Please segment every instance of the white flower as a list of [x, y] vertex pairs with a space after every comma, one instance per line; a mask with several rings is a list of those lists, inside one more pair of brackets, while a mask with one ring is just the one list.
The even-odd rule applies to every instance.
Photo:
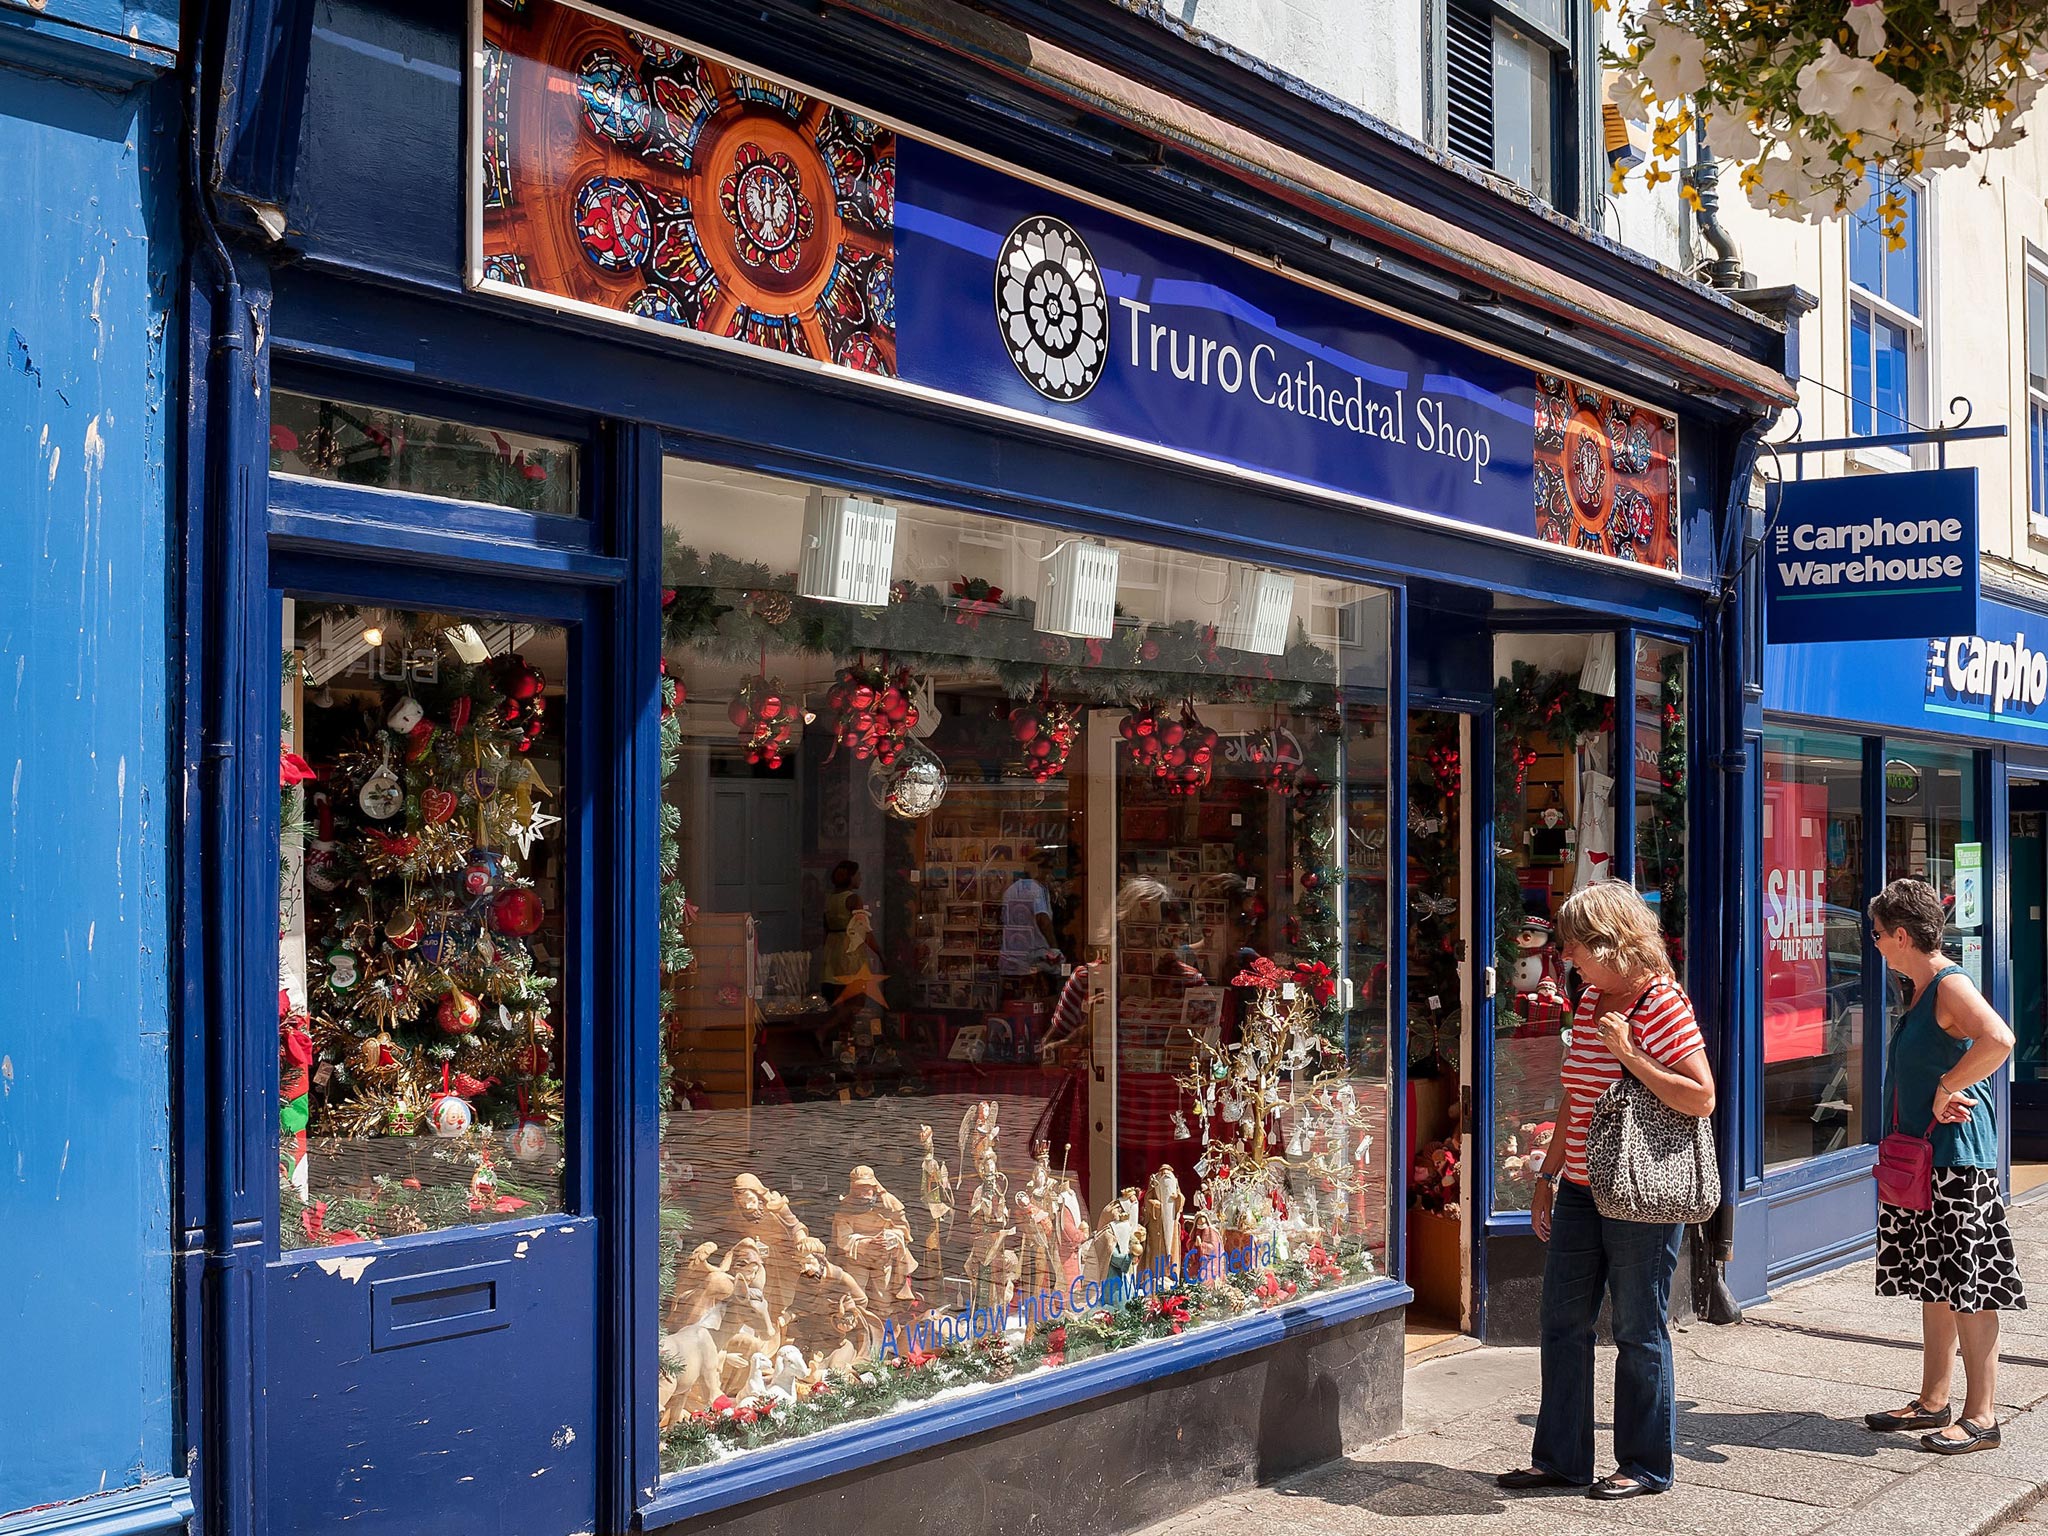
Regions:
[[1657, 101], [1672, 102], [1689, 98], [1708, 84], [1704, 63], [1706, 43], [1682, 25], [1653, 15], [1644, 30], [1649, 51], [1636, 67], [1636, 73], [1650, 89]]
[[1971, 157], [1965, 150], [1947, 146], [1926, 149], [1922, 155], [1921, 164], [1922, 171], [1931, 172], [1947, 169], [1957, 169], [1969, 164]]
[[1708, 146], [1718, 158], [1730, 161], [1749, 161], [1761, 153], [1761, 140], [1745, 119], [1732, 111], [1715, 112], [1705, 121], [1704, 134]]
[[1835, 212], [1854, 215], [1867, 203], [1872, 194], [1871, 182], [1868, 177], [1862, 177], [1838, 190]]
[[1980, 0], [1942, 0], [1942, 8], [1947, 17], [1959, 27], [1968, 27], [1975, 24], [1980, 6]]
[[1886, 25], [1884, 9], [1881, 0], [1850, 0], [1843, 19], [1856, 37], [1859, 54], [1866, 58], [1873, 58], [1886, 45]]
[[1616, 107], [1625, 120], [1645, 125], [1650, 119], [1654, 103], [1638, 89], [1628, 77], [1624, 76], [1614, 94]]

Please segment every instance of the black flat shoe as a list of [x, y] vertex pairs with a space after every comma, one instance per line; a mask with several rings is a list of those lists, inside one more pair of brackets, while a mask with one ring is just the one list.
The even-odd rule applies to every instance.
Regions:
[[1945, 1455], [1958, 1455], [1997, 1448], [2001, 1444], [2002, 1435], [1998, 1424], [1980, 1425], [1965, 1418], [1957, 1421], [1957, 1427], [1964, 1431], [1965, 1438], [1955, 1439], [1938, 1434], [1929, 1434], [1921, 1437], [1920, 1444], [1929, 1451]]
[[1538, 1468], [1513, 1469], [1496, 1475], [1496, 1484], [1504, 1489], [1520, 1491], [1550, 1487], [1573, 1486], [1568, 1479]]
[[1911, 1406], [1921, 1411], [1909, 1413], [1875, 1412], [1864, 1415], [1865, 1426], [1875, 1432], [1929, 1430], [1947, 1427], [1951, 1422], [1951, 1408], [1945, 1405], [1936, 1412], [1928, 1412], [1923, 1404], [1916, 1397]]
[[1643, 1484], [1633, 1479], [1614, 1474], [1599, 1480], [1586, 1490], [1587, 1497], [1597, 1500], [1613, 1501], [1657, 1494], [1664, 1491]]

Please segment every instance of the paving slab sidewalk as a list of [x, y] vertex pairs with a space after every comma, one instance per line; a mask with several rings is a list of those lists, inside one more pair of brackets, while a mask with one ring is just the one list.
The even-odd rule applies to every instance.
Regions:
[[[1860, 1423], [1863, 1411], [1904, 1401], [1919, 1385], [1918, 1307], [1906, 1301], [1876, 1299], [1868, 1261], [1784, 1289], [1732, 1328], [1693, 1323], [1675, 1335], [1679, 1411], [1678, 1486], [1663, 1496], [1600, 1504], [1570, 1490], [1511, 1496], [1494, 1486], [1494, 1472], [1526, 1463], [1539, 1395], [1535, 1350], [1478, 1348], [1410, 1368], [1403, 1433], [1272, 1486], [1223, 1497], [1148, 1530], [1143, 1536], [1201, 1536], [1257, 1530], [1264, 1536], [1499, 1536], [1854, 1536], [1903, 1531], [1965, 1536], [2004, 1530], [2019, 1536], [2048, 1535], [2048, 1272], [2048, 1200], [2035, 1200], [2011, 1213], [2033, 1309], [2003, 1319], [1998, 1397], [2005, 1441], [1999, 1450], [1950, 1459], [1923, 1452], [1911, 1435], [1873, 1435]], [[1612, 1350], [1601, 1349], [1597, 1414], [1600, 1465], [1611, 1469]]]

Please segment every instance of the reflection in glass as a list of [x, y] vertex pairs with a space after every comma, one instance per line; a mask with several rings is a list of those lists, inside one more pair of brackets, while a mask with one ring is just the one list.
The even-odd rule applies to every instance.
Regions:
[[276, 390], [272, 392], [271, 471], [419, 495], [475, 502], [532, 512], [577, 516], [579, 455], [574, 444], [529, 434], [496, 430], [410, 413]]
[[[1940, 894], [1948, 920], [1942, 947], [1949, 961], [1960, 965], [1981, 987], [1984, 983], [1984, 862], [1977, 831], [1975, 754], [1889, 742], [1885, 767], [1886, 842], [1885, 849], [1886, 879], [1911, 878], [1927, 882]], [[1903, 1017], [1906, 1001], [1897, 986], [1887, 984], [1887, 1036]]]
[[1528, 1210], [1537, 1166], [1555, 1126], [1563, 1052], [1572, 1007], [1551, 920], [1566, 896], [1583, 885], [1613, 877], [1616, 780], [1614, 753], [1615, 640], [1611, 635], [1499, 635], [1495, 641], [1496, 967], [1503, 980], [1495, 1007], [1493, 1149], [1496, 1211]]
[[1634, 813], [1635, 819], [1635, 887], [1657, 911], [1666, 946], [1680, 986], [1685, 985], [1687, 964], [1687, 918], [1689, 762], [1686, 725], [1687, 701], [1687, 648], [1675, 643], [1638, 639], [1635, 673]]
[[[1374, 590], [1129, 544], [1089, 545], [1009, 521], [838, 496], [747, 474], [672, 463], [666, 468], [664, 1050], [673, 1097], [663, 1136], [662, 1210], [670, 1248], [660, 1394], [665, 1466], [674, 1469], [881, 1414], [951, 1388], [982, 1385], [1195, 1328], [1379, 1274], [1386, 1228], [1386, 596]], [[852, 529], [873, 571], [800, 564], [799, 550]], [[1106, 635], [1056, 589], [1060, 579], [1098, 583]], [[880, 583], [876, 606], [839, 601], [848, 580]]]
[[1764, 736], [1763, 873], [1763, 974], [1764, 1152], [1766, 1168], [1779, 1167], [1862, 1141], [1863, 1119], [1865, 919], [1862, 742], [1856, 738], [1804, 731], [1773, 731]]
[[561, 1041], [563, 765], [558, 723], [567, 655], [564, 632], [520, 623], [286, 599], [280, 820], [280, 1242], [285, 1249], [373, 1240], [563, 1208]]

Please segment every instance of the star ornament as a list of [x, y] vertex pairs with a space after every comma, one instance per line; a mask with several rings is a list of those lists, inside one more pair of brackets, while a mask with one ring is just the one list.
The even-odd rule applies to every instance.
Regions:
[[533, 844], [543, 839], [547, 830], [560, 824], [562, 818], [542, 812], [536, 805], [524, 821], [515, 823], [510, 827], [509, 835], [519, 848], [522, 859], [530, 858]]
[[846, 989], [841, 995], [843, 1000], [848, 994], [871, 999], [880, 1007], [887, 1010], [887, 1003], [883, 993], [882, 983], [887, 979], [887, 973], [877, 973], [864, 961], [852, 974], [828, 978]]

